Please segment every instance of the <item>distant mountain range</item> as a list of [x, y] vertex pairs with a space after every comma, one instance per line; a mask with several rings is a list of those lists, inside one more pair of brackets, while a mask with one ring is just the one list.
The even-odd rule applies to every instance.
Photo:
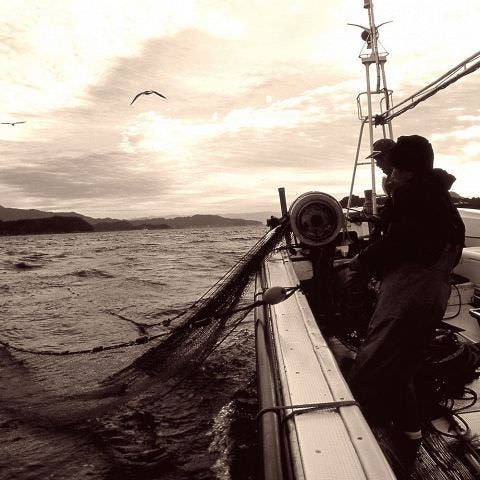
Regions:
[[281, 217], [280, 207], [276, 210], [266, 211], [249, 212], [245, 213], [229, 214], [227, 215], [231, 218], [238, 219], [236, 218], [244, 219], [260, 221], [261, 223], [265, 224], [267, 219], [271, 217], [272, 215], [276, 217]]
[[69, 217], [56, 216], [52, 217], [20, 220], [0, 221], [0, 235], [23, 235], [40, 234], [63, 233], [90, 232], [94, 231], [94, 227], [81, 218], [75, 217]]
[[[451, 198], [454, 205], [461, 208], [480, 209], [480, 197], [475, 197], [469, 198], [463, 197], [458, 194], [454, 192], [449, 192]], [[361, 207], [365, 204], [365, 199], [356, 195], [352, 195], [351, 203], [351, 207]], [[339, 202], [342, 207], [346, 208], [348, 203], [348, 197], [344, 197]], [[382, 201], [382, 197], [379, 197], [379, 200]]]
[[[272, 215], [280, 217], [280, 212], [262, 211], [251, 213], [229, 214], [229, 217], [217, 215], [198, 215], [179, 217], [161, 217], [132, 219], [96, 218], [83, 215], [76, 212], [53, 212], [31, 209], [7, 208], [0, 205], [0, 235], [10, 235], [48, 233], [69, 233], [74, 232], [144, 230], [173, 229], [195, 227], [224, 227], [266, 224], [266, 220]], [[457, 207], [480, 209], [480, 197], [465, 198], [453, 192], [449, 192], [453, 202]], [[363, 206], [364, 198], [353, 195], [351, 207]], [[339, 201], [344, 208], [347, 204], [348, 196]]]
[[95, 218], [72, 212], [52, 212], [30, 209], [9, 208], [0, 206], [0, 235], [10, 235], [44, 233], [63, 233], [97, 231], [152, 230], [178, 228], [201, 227], [223, 227], [253, 225], [258, 225], [263, 222], [238, 218], [228, 218], [217, 215], [196, 215], [184, 217], [165, 218], [161, 217], [155, 218], [124, 220], [109, 218]]

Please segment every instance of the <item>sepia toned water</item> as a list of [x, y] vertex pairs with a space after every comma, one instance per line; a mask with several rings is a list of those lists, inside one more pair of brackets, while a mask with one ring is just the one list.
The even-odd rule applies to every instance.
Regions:
[[[255, 359], [253, 321], [250, 315], [227, 340], [214, 352], [197, 372], [178, 385], [166, 396], [160, 385], [152, 385], [147, 393], [124, 404], [113, 406], [105, 413], [71, 425], [40, 422], [41, 411], [33, 400], [37, 392], [47, 389], [63, 394], [57, 365], [69, 366], [61, 375], [71, 378], [78, 374], [80, 362], [62, 363], [63, 357], [43, 357], [0, 347], [0, 479], [204, 479], [242, 480], [256, 477], [258, 451], [256, 443], [254, 416], [257, 410], [254, 379]], [[0, 341], [21, 348], [34, 351], [74, 351], [129, 342], [139, 337], [138, 326], [128, 320], [149, 324], [161, 324], [149, 329], [151, 335], [168, 334], [169, 327], [161, 325], [194, 302], [239, 260], [265, 232], [265, 226], [241, 227], [2, 237], [0, 254]], [[145, 346], [113, 350], [108, 356], [97, 356], [95, 368], [86, 370], [79, 378], [94, 382], [111, 367], [125, 364]], [[47, 407], [55, 412], [55, 402]]]

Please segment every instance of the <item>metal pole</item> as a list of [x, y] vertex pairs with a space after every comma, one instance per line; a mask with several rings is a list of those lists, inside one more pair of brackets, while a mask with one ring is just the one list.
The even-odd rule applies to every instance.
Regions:
[[370, 38], [372, 49], [372, 55], [375, 61], [376, 67], [376, 79], [377, 83], [376, 88], [376, 92], [380, 91], [380, 77], [379, 60], [377, 38], [377, 29], [375, 23], [373, 7], [373, 0], [369, 0], [368, 2], [365, 2], [364, 8], [368, 9], [369, 20], [370, 32]]
[[[390, 100], [388, 92], [388, 89], [386, 81], [385, 66], [385, 61], [381, 61], [380, 64], [382, 76], [383, 85], [385, 94], [385, 103], [386, 111], [390, 110], [391, 106], [390, 105]], [[393, 130], [391, 121], [388, 121], [387, 123], [389, 131], [389, 138], [393, 140]]]
[[[288, 214], [287, 202], [286, 201], [285, 188], [283, 187], [279, 187], [278, 190], [280, 202], [282, 217], [286, 218]], [[292, 243], [292, 241], [291, 234], [289, 229], [288, 228], [285, 232], [285, 240], [288, 247], [290, 247]]]
[[288, 211], [287, 209], [287, 205], [285, 192], [285, 188], [283, 187], [279, 187], [278, 190], [280, 202], [282, 216], [286, 216]]
[[357, 166], [358, 162], [360, 149], [362, 140], [364, 127], [366, 122], [367, 122], [368, 118], [364, 118], [361, 124], [361, 125], [358, 143], [357, 142], [357, 147], [354, 167], [352, 177], [351, 185], [348, 199], [347, 208], [347, 216], [349, 212], [351, 207], [351, 200], [352, 198], [355, 179]]
[[[374, 151], [373, 150], [373, 128], [372, 107], [371, 92], [370, 81], [370, 77], [369, 70], [370, 62], [365, 62], [366, 71], [367, 93], [368, 118], [369, 128], [369, 134], [370, 152]], [[375, 160], [373, 157], [370, 159], [371, 167], [372, 193], [372, 212], [374, 215], [377, 214], [376, 190], [375, 183]]]

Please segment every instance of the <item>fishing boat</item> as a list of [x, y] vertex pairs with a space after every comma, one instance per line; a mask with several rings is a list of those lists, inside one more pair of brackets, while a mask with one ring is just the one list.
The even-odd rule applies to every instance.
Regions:
[[[371, 241], [371, 226], [366, 215], [364, 221], [352, 221], [350, 200], [346, 210], [330, 195], [320, 192], [306, 192], [287, 206], [285, 189], [279, 188], [282, 221], [289, 225], [283, 244], [267, 257], [257, 275], [255, 298], [257, 305], [255, 312], [258, 392], [259, 400], [258, 425], [263, 454], [263, 476], [266, 480], [281, 479], [313, 479], [338, 480], [402, 478], [402, 469], [395, 465], [396, 452], [388, 431], [369, 425], [347, 382], [345, 373], [356, 355], [354, 345], [361, 342], [360, 328], [341, 332], [332, 328], [346, 313], [344, 302], [353, 301], [344, 277], [352, 256]], [[423, 439], [413, 470], [405, 471], [405, 478], [460, 479], [480, 478], [480, 443], [476, 439], [480, 434], [480, 403], [477, 399], [480, 381], [475, 374], [476, 360], [469, 359], [474, 372], [462, 392], [446, 400], [445, 414], [431, 422], [423, 433]], [[466, 227], [466, 245], [452, 281], [452, 292], [439, 335], [443, 335], [451, 350], [428, 360], [436, 374], [430, 379], [450, 386], [448, 377], [442, 377], [442, 371], [460, 369], [468, 347], [480, 342], [479, 312], [480, 284], [479, 210], [459, 209]], [[361, 127], [350, 192], [351, 199], [359, 159], [361, 141], [366, 125], [371, 153], [375, 137], [375, 126], [379, 126], [383, 138], [393, 138], [392, 120], [443, 88], [480, 67], [479, 52], [404, 101], [393, 106], [391, 91], [387, 88], [385, 70], [386, 54], [378, 49], [378, 28], [375, 24], [372, 0], [364, 0], [370, 27], [363, 27], [362, 35], [365, 45], [360, 56], [366, 72], [367, 90], [359, 96], [359, 116]], [[372, 157], [368, 162], [372, 175], [372, 185], [368, 190], [366, 211], [376, 214], [378, 197], [375, 186], [375, 163]], [[353, 314], [359, 322], [368, 323], [367, 299], [357, 297]], [[374, 113], [372, 98], [381, 95], [384, 112]], [[368, 110], [363, 113], [360, 103], [364, 100]], [[376, 79], [378, 85], [371, 87], [371, 77]]]

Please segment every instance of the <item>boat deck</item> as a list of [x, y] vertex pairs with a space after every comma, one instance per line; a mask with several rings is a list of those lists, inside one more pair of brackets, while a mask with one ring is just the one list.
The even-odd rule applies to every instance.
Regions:
[[[375, 437], [354, 400], [330, 348], [320, 330], [303, 293], [298, 291], [284, 302], [270, 306], [269, 312], [284, 405], [293, 407], [287, 410], [286, 430], [288, 435], [295, 478], [300, 479], [336, 479], [340, 480], [373, 479], [396, 479]], [[301, 258], [291, 258], [284, 252], [277, 252], [265, 264], [266, 285], [271, 286], [293, 287], [298, 285], [300, 279], [308, 278], [309, 272], [308, 262], [302, 262]], [[480, 328], [477, 321], [468, 314], [472, 306], [467, 304], [459, 306], [453, 300], [446, 317], [458, 314], [447, 322], [464, 330], [458, 334], [466, 341], [480, 342]], [[480, 401], [458, 414], [468, 423], [473, 434], [480, 434]], [[480, 395], [480, 380], [476, 380], [468, 386]], [[448, 431], [448, 424], [440, 422], [434, 426], [440, 430]], [[319, 409], [302, 410], [301, 405], [318, 405]], [[323, 404], [340, 403], [335, 408], [321, 409]], [[461, 401], [457, 401], [458, 406], [463, 406]], [[340, 406], [350, 401], [350, 405]], [[287, 415], [295, 411], [295, 415]]]

